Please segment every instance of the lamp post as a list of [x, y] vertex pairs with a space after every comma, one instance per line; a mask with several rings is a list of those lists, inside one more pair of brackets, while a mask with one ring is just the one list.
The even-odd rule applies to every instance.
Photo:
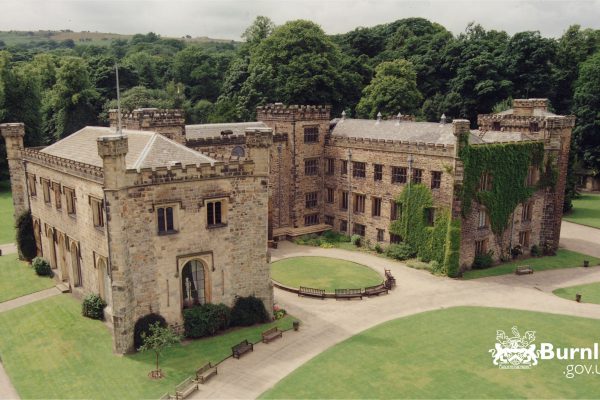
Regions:
[[[414, 159], [412, 154], [408, 154], [408, 175], [407, 180], [408, 178], [407, 187], [408, 191], [406, 213], [410, 212], [409, 211], [410, 193], [410, 192], [412, 181], [412, 171], [413, 163]], [[408, 236], [408, 219], [406, 225], [405, 238]], [[408, 214], [407, 213], [407, 218], [408, 218]]]
[[282, 190], [281, 185], [282, 163], [282, 145], [281, 143], [277, 145], [278, 157], [278, 163], [279, 161], [278, 170], [278, 228], [281, 228], [282, 222], [281, 224], [282, 202]]
[[352, 188], [352, 183], [351, 178], [352, 166], [351, 168], [352, 162], [352, 153], [351, 149], [348, 149], [348, 166], [347, 170], [348, 180], [348, 199], [347, 203], [348, 209], [348, 223], [347, 230], [348, 236], [350, 236], [351, 230], [351, 224], [352, 212], [351, 208]]

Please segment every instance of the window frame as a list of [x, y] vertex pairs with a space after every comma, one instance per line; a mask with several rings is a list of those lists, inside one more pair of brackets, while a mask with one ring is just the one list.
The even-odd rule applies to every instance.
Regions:
[[51, 184], [49, 179], [41, 178], [40, 177], [40, 181], [42, 186], [44, 203], [50, 205], [51, 203]]
[[305, 208], [309, 209], [316, 208], [318, 205], [318, 191], [315, 191], [311, 192], [305, 193]]
[[[178, 227], [178, 203], [162, 203], [155, 206], [155, 210], [157, 233], [160, 236], [175, 234], [179, 232]], [[169, 221], [168, 219], [169, 209], [171, 213], [171, 229], [169, 229]], [[163, 221], [163, 230], [161, 230], [161, 217]], [[163, 211], [163, 216], [160, 215], [162, 209]]]
[[353, 206], [353, 212], [356, 214], [364, 214], [365, 212], [366, 199], [366, 195], [358, 193], [354, 193]]
[[37, 197], [36, 175], [34, 174], [27, 173], [27, 183], [30, 197]]
[[414, 168], [413, 167], [412, 172], [411, 182], [415, 184], [421, 184], [422, 182], [423, 169], [418, 168]]
[[348, 210], [349, 204], [349, 192], [344, 190], [342, 190], [342, 194], [340, 197], [340, 210]]
[[381, 217], [381, 213], [382, 199], [383, 198], [379, 197], [372, 196], [371, 199], [372, 210], [371, 215], [373, 217]]
[[76, 197], [76, 192], [74, 188], [63, 186], [63, 191], [65, 195], [66, 210], [68, 215], [70, 216], [74, 216], [77, 214]]
[[442, 172], [440, 171], [431, 171], [431, 189], [440, 189], [441, 187], [442, 176]]
[[89, 202], [92, 209], [92, 221], [95, 228], [100, 230], [104, 230], [106, 219], [105, 221], [104, 208], [104, 200], [90, 195], [89, 198]]
[[[228, 198], [224, 197], [218, 197], [214, 198], [204, 199], [204, 205], [206, 208], [205, 216], [206, 228], [211, 229], [219, 228], [227, 226], [228, 208]], [[220, 220], [221, 221], [217, 222], [216, 217], [216, 205], [218, 202], [220, 205]], [[209, 218], [209, 213], [211, 208], [213, 209], [212, 214], [213, 212], [212, 224]]]
[[374, 172], [373, 177], [374, 181], [378, 182], [383, 180], [383, 165], [381, 164], [373, 164], [374, 168]]
[[319, 126], [317, 125], [312, 125], [308, 126], [304, 126], [303, 129], [304, 139], [304, 143], [311, 144], [315, 143], [319, 143]]
[[406, 184], [407, 182], [407, 168], [405, 167], [396, 166], [392, 166], [391, 183], [394, 184]]
[[366, 162], [354, 161], [352, 163], [352, 174], [353, 178], [366, 178]]
[[330, 187], [326, 187], [326, 202], [329, 204], [334, 204], [335, 202], [335, 189]]
[[326, 158], [325, 159], [325, 174], [329, 176], [334, 175], [335, 173], [335, 159], [330, 157]]
[[364, 238], [366, 235], [366, 225], [354, 222], [353, 225], [353, 229], [352, 231], [353, 235], [358, 235]]
[[305, 215], [304, 216], [304, 226], [312, 226], [317, 225], [320, 223], [319, 220], [319, 213], [313, 213]]
[[318, 158], [308, 158], [304, 160], [304, 176], [318, 176], [319, 172]]

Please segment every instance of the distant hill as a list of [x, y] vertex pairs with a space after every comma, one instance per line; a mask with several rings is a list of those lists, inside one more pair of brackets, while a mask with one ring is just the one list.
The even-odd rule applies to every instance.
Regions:
[[[77, 44], [86, 44], [109, 45], [111, 41], [119, 39], [129, 39], [134, 35], [128, 35], [112, 33], [96, 32], [85, 31], [81, 32], [74, 32], [70, 30], [50, 31], [52, 30], [39, 30], [37, 31], [0, 31], [0, 40], [7, 46], [52, 40], [59, 42], [70, 39]], [[187, 36], [176, 38], [187, 42], [208, 43], [235, 43], [235, 41], [224, 39], [218, 39], [206, 37], [196, 37]], [[166, 36], [162, 38], [172, 38]]]

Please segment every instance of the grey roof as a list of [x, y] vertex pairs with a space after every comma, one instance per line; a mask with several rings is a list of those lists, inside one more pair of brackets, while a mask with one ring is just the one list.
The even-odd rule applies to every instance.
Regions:
[[[556, 114], [540, 108], [534, 108], [533, 111], [533, 115], [531, 116], [538, 117], [556, 116]], [[514, 109], [512, 108], [495, 114], [496, 115], [513, 115], [514, 113]]]
[[[123, 130], [123, 134], [128, 137], [128, 151], [125, 158], [127, 169], [150, 168], [170, 165], [174, 162], [179, 162], [183, 165], [209, 163], [215, 162], [215, 160], [154, 132], [147, 131]], [[96, 166], [103, 167], [102, 160], [98, 154], [97, 145], [97, 139], [102, 136], [115, 135], [115, 128], [101, 127], [86, 127], [45, 148], [40, 152]]]
[[[535, 138], [528, 135], [528, 134], [520, 132], [494, 131], [492, 130], [486, 131], [471, 130], [472, 135], [471, 137], [475, 136], [479, 138], [483, 141], [481, 142], [488, 143], [509, 142], [518, 141], [535, 140]], [[470, 142], [473, 143], [478, 143], [476, 142]]]
[[221, 132], [226, 131], [230, 131], [235, 135], [245, 135], [245, 128], [252, 128], [257, 127], [264, 128], [268, 127], [262, 122], [242, 122], [240, 123], [221, 123], [209, 124], [187, 125], [185, 127], [187, 139], [196, 139], [221, 136]]
[[[392, 140], [396, 140], [451, 145], [455, 144], [456, 139], [453, 133], [453, 125], [428, 122], [420, 122], [404, 121], [398, 122], [394, 120], [383, 120], [378, 122], [374, 120], [354, 119], [346, 119], [338, 121], [332, 132], [332, 136], [360, 138]], [[480, 141], [477, 137], [471, 139], [477, 143]]]

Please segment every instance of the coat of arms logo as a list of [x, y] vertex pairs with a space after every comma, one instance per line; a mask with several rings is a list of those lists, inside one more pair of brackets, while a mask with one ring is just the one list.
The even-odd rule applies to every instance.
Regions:
[[528, 369], [538, 364], [539, 350], [536, 351], [536, 345], [531, 343], [535, 341], [535, 331], [527, 331], [521, 336], [516, 326], [511, 328], [512, 337], [507, 335], [504, 330], [497, 330], [496, 335], [497, 342], [495, 348], [488, 350], [492, 355], [494, 365], [498, 366], [502, 369]]

